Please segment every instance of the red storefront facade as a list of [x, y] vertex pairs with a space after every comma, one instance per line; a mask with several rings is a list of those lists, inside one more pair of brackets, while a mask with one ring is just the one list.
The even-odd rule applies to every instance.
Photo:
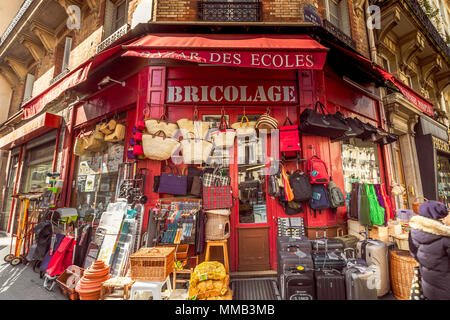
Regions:
[[[182, 118], [192, 119], [196, 109], [200, 120], [204, 116], [220, 116], [224, 110], [230, 125], [238, 121], [243, 114], [256, 117], [267, 111], [282, 125], [288, 115], [293, 124], [299, 124], [300, 113], [307, 108], [313, 108], [317, 101], [321, 101], [330, 112], [340, 111], [346, 116], [357, 117], [378, 127], [385, 127], [382, 104], [366, 85], [356, 81], [344, 81], [341, 73], [335, 71], [334, 65], [325, 62], [326, 48], [306, 36], [276, 36], [281, 46], [287, 44], [281, 40], [293, 39], [310, 44], [302, 49], [295, 46], [275, 48], [267, 42], [259, 42], [260, 47], [252, 49], [255, 43], [232, 47], [224, 40], [222, 49], [218, 47], [199, 47], [195, 43], [180, 52], [176, 47], [183, 45], [189, 36], [184, 34], [172, 48], [153, 42], [151, 49], [138, 42], [109, 49], [95, 58], [91, 66], [92, 74], [88, 74], [82, 84], [75, 87], [75, 91], [81, 91], [87, 96], [72, 107], [66, 130], [62, 160], [61, 176], [64, 181], [60, 206], [76, 207], [77, 188], [76, 173], [80, 162], [72, 152], [76, 136], [87, 133], [100, 121], [117, 116], [127, 129], [123, 145], [123, 162], [128, 161], [127, 152], [133, 127], [144, 118], [144, 110], [149, 109], [152, 118], [159, 118], [165, 111], [169, 121], [175, 122]], [[230, 217], [232, 237], [228, 240], [231, 271], [276, 270], [276, 243], [278, 219], [289, 217], [276, 199], [268, 194], [265, 188], [266, 222], [246, 223], [239, 220], [239, 200], [235, 200]], [[302, 135], [301, 140], [302, 149], [300, 161], [290, 160], [285, 162], [286, 169], [292, 172], [298, 169], [306, 171], [306, 160], [315, 155], [326, 162], [329, 173], [339, 188], [345, 190], [343, 150], [342, 144], [323, 137]], [[336, 236], [339, 228], [346, 232], [347, 209], [341, 206], [335, 214], [330, 210], [323, 210], [315, 216], [305, 203], [303, 212], [294, 217], [303, 217], [308, 236], [312, 237], [326, 229], [328, 237]], [[146, 231], [149, 211], [160, 199], [161, 194], [152, 192], [153, 177], [160, 175], [164, 165], [161, 161], [147, 160], [137, 160], [138, 167], [149, 169], [145, 191], [149, 200], [145, 206], [144, 224], [141, 229]], [[379, 181], [390, 194], [390, 171], [386, 148], [374, 144], [379, 170]], [[237, 195], [239, 187], [239, 165], [235, 162], [228, 167], [233, 191]], [[97, 83], [106, 76], [124, 81], [126, 85], [114, 84], [100, 88]], [[233, 155], [236, 161], [238, 147], [235, 143]], [[248, 41], [241, 34], [234, 38]], [[266, 161], [265, 168], [269, 167], [272, 161]], [[270, 153], [267, 147], [269, 157], [280, 157]], [[352, 68], [346, 76], [352, 78]], [[213, 37], [214, 42], [221, 37]]]

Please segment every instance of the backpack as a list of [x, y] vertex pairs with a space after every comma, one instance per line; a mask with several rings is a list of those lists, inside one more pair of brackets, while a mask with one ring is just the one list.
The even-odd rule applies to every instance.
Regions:
[[333, 181], [329, 180], [331, 181], [328, 184], [328, 188], [330, 199], [330, 206], [331, 208], [335, 208], [342, 207], [346, 205], [346, 199], [342, 192]]
[[312, 187], [310, 183], [307, 175], [299, 170], [296, 170], [289, 178], [289, 182], [294, 194], [294, 198], [293, 201], [300, 202], [310, 200], [312, 196]]
[[309, 176], [310, 183], [313, 184], [324, 184], [329, 182], [329, 177], [327, 169], [325, 162], [318, 157], [317, 156], [313, 156], [308, 160], [307, 165], [307, 172]]
[[314, 210], [314, 217], [316, 217], [316, 210], [322, 210], [330, 208], [330, 203], [328, 191], [324, 185], [322, 184], [316, 184], [312, 186], [312, 189], [313, 193], [312, 197], [309, 201], [309, 205], [312, 210]]
[[[300, 152], [301, 150], [298, 126], [292, 124], [291, 120], [287, 117], [283, 125], [279, 129], [279, 152]], [[289, 125], [286, 125], [288, 121], [289, 121]]]

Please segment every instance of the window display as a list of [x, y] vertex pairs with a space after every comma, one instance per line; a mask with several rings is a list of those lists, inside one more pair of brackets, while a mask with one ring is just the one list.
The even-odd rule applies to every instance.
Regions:
[[450, 160], [446, 157], [441, 156], [437, 155], [437, 173], [438, 189], [439, 201], [443, 202], [450, 209]]

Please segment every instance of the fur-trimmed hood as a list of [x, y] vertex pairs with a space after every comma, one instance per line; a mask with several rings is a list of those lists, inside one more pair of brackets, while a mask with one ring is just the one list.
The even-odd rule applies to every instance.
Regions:
[[410, 227], [414, 229], [418, 230], [435, 235], [440, 236], [450, 237], [450, 226], [447, 225], [437, 220], [417, 215], [412, 217], [409, 222]]

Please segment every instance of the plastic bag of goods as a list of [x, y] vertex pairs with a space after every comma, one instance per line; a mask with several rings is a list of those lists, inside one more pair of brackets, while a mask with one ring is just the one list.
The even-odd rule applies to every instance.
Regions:
[[212, 297], [206, 298], [206, 300], [232, 300], [232, 290], [230, 289], [228, 289], [227, 293], [225, 295]]
[[197, 265], [192, 273], [189, 284], [190, 287], [196, 287], [198, 283], [202, 281], [213, 280], [223, 280], [227, 276], [225, 268], [222, 263], [215, 261], [206, 261], [198, 265]]
[[203, 300], [214, 297], [222, 296], [226, 294], [228, 290], [229, 284], [229, 276], [227, 275], [224, 279], [220, 280], [207, 280], [198, 282], [196, 286], [189, 286], [189, 300]]

